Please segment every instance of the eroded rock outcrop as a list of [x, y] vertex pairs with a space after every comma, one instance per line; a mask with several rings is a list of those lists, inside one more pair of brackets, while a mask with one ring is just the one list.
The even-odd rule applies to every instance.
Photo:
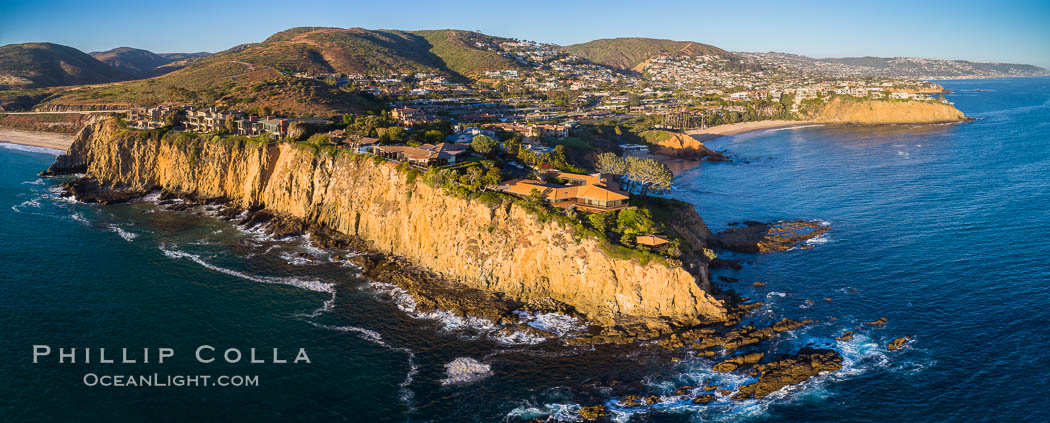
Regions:
[[730, 228], [714, 235], [711, 239], [713, 246], [736, 252], [759, 253], [777, 252], [784, 251], [794, 248], [805, 249], [813, 247], [805, 241], [817, 238], [827, 232], [831, 227], [823, 222], [815, 221], [798, 220], [770, 223], [766, 223], [750, 221], [743, 222], [742, 226]]
[[364, 240], [370, 251], [401, 257], [461, 286], [502, 294], [508, 298], [525, 303], [549, 299], [569, 305], [589, 320], [610, 325], [620, 318], [647, 319], [674, 325], [692, 325], [726, 320], [726, 309], [701, 286], [706, 277], [706, 266], [688, 271], [679, 264], [654, 261], [644, 264], [635, 259], [612, 258], [603, 251], [598, 239], [576, 236], [571, 229], [553, 221], [542, 221], [511, 201], [491, 203], [448, 195], [443, 189], [430, 186], [387, 163], [368, 157], [289, 144], [265, 145], [243, 142], [184, 140], [122, 130], [111, 120], [93, 122], [80, 133], [67, 153], [59, 157], [47, 173], [53, 174], [82, 172], [105, 187], [134, 192], [160, 189], [191, 194], [201, 198], [223, 198], [241, 209], [261, 209]]
[[639, 134], [648, 142], [655, 147], [651, 153], [696, 160], [703, 159], [715, 161], [719, 161], [728, 159], [725, 155], [709, 148], [696, 138], [683, 133], [663, 130], [650, 130]]

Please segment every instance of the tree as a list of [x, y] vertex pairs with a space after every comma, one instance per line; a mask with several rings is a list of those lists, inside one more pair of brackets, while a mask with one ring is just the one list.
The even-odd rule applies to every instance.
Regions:
[[479, 166], [472, 166], [467, 168], [465, 174], [460, 178], [460, 182], [467, 186], [471, 191], [477, 191], [482, 185], [484, 174], [482, 170]]
[[632, 157], [627, 157], [627, 178], [630, 184], [629, 191], [636, 187], [640, 189], [640, 195], [645, 196], [649, 191], [662, 192], [670, 189], [673, 174], [666, 165], [653, 159]]
[[435, 144], [439, 143], [443, 141], [445, 137], [441, 131], [437, 130], [429, 130], [424, 133], [424, 137], [427, 142]]
[[622, 234], [621, 241], [625, 239], [633, 239], [639, 235], [646, 235], [655, 232], [656, 225], [647, 209], [632, 208], [623, 209], [618, 212], [616, 219], [616, 225], [615, 232]]
[[542, 192], [537, 189], [533, 188], [528, 195], [524, 199], [526, 204], [531, 207], [536, 208], [542, 207], [545, 202], [545, 197]]
[[513, 156], [517, 156], [522, 144], [522, 140], [520, 134], [514, 133], [511, 137], [504, 142], [505, 151], [509, 154]]
[[611, 152], [606, 152], [598, 155], [596, 159], [595, 166], [596, 170], [601, 173], [610, 174], [620, 176], [624, 175], [628, 172], [627, 161]]
[[617, 213], [615, 210], [587, 215], [588, 220], [595, 229], [604, 234], [610, 229], [615, 222]]
[[480, 135], [473, 138], [471, 142], [471, 147], [474, 151], [478, 153], [487, 155], [495, 151], [498, 145], [494, 139], [484, 135]]
[[228, 134], [234, 133], [235, 129], [235, 123], [232, 115], [226, 117], [224, 124], [225, 133]]

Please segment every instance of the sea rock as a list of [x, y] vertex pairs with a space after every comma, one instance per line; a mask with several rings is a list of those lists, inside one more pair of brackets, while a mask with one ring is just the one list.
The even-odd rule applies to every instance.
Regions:
[[785, 251], [794, 248], [809, 248], [805, 241], [821, 236], [830, 229], [830, 226], [818, 221], [795, 220], [775, 223], [765, 223], [749, 221], [743, 223], [747, 226], [730, 228], [714, 235], [711, 244], [715, 247], [737, 252], [762, 253]]
[[676, 395], [684, 395], [686, 394], [694, 388], [692, 385], [685, 385], [680, 387], [673, 393]]
[[706, 404], [716, 400], [716, 396], [711, 394], [702, 394], [693, 399], [692, 404]]
[[753, 285], [755, 287], [762, 287], [766, 286], [766, 282], [758, 281], [759, 282], [754, 282]]
[[726, 259], [716, 258], [711, 260], [709, 264], [709, 269], [716, 269], [729, 268], [735, 270], [741, 270], [742, 266], [739, 260], [733, 259]]
[[751, 353], [743, 355], [735, 356], [720, 362], [714, 365], [712, 370], [719, 372], [731, 372], [743, 366], [754, 364], [758, 363], [764, 356], [764, 353], [760, 352]]
[[150, 192], [148, 189], [138, 188], [123, 188], [115, 186], [105, 186], [100, 182], [93, 178], [81, 178], [64, 182], [60, 185], [65, 189], [65, 195], [73, 197], [79, 201], [87, 203], [98, 203], [104, 205], [118, 204], [132, 200], [143, 196]]
[[864, 324], [874, 326], [881, 326], [885, 325], [888, 321], [887, 317], [883, 317], [879, 319], [874, 321], [864, 322]]
[[491, 366], [469, 357], [459, 357], [450, 362], [445, 365], [446, 373], [446, 377], [440, 381], [442, 385], [464, 384], [476, 382], [491, 375]]
[[822, 373], [838, 371], [842, 366], [842, 358], [835, 350], [825, 349], [804, 348], [792, 356], [787, 356], [771, 362], [755, 366], [759, 379], [755, 382], [741, 387], [731, 399], [738, 401], [760, 398], [764, 397], [786, 386], [797, 384]]
[[596, 420], [601, 417], [605, 416], [607, 409], [604, 405], [594, 405], [580, 408], [582, 409], [579, 412], [580, 417], [586, 420], [591, 421]]
[[637, 395], [627, 395], [617, 403], [619, 406], [627, 408], [638, 407], [642, 405], [641, 401], [641, 397]]
[[902, 348], [906, 345], [910, 338], [908, 337], [898, 337], [889, 344], [888, 345], [888, 350], [893, 351], [898, 350]]
[[845, 332], [840, 335], [833, 338], [839, 341], [846, 341], [850, 339], [854, 336], [854, 331], [850, 330]]
[[730, 283], [738, 282], [739, 280], [740, 279], [736, 278], [725, 276], [718, 276], [718, 280], [725, 282]]

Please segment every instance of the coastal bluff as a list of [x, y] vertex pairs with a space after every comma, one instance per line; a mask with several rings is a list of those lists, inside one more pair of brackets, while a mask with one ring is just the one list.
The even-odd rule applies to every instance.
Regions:
[[931, 101], [898, 101], [845, 99], [841, 97], [835, 97], [817, 111], [806, 118], [819, 123], [857, 125], [910, 124], [929, 124], [959, 122], [969, 120], [963, 113], [951, 104]]
[[[289, 143], [269, 144], [223, 140], [187, 140], [121, 129], [114, 120], [97, 120], [80, 131], [67, 152], [58, 157], [47, 173], [56, 174], [80, 173], [108, 189], [130, 191], [164, 190], [190, 194], [200, 198], [222, 198], [243, 210], [264, 209], [363, 239], [371, 251], [397, 256], [462, 286], [501, 294], [525, 303], [555, 300], [568, 305], [593, 322], [609, 326], [624, 321], [651, 321], [674, 325], [693, 325], [727, 320], [725, 306], [704, 288], [710, 286], [706, 264], [696, 263], [689, 272], [677, 262], [611, 257], [598, 239], [578, 235], [555, 220], [544, 221], [512, 201], [488, 202], [451, 195], [439, 187], [433, 187], [390, 163], [343, 150], [323, 149]], [[709, 233], [697, 215], [695, 233]]]

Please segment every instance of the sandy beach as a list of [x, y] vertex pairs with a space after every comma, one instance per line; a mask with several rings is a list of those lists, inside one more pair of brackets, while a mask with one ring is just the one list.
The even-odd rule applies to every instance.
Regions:
[[6, 142], [24, 145], [55, 149], [65, 151], [73, 142], [73, 135], [20, 130], [4, 128], [0, 128], [0, 142]]
[[777, 120], [766, 120], [762, 121], [744, 122], [732, 124], [722, 125], [701, 129], [686, 131], [687, 134], [701, 141], [705, 141], [723, 136], [734, 135], [752, 131], [764, 130], [809, 125], [815, 124], [819, 122], [811, 121]]

